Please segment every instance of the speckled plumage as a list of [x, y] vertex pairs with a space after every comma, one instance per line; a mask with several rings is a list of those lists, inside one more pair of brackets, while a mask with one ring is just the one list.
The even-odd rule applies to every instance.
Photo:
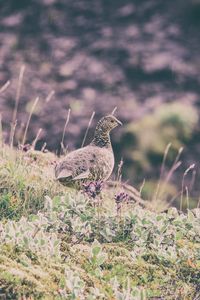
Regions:
[[103, 117], [97, 124], [95, 131], [94, 137], [92, 141], [89, 145], [74, 151], [66, 155], [65, 158], [58, 163], [55, 169], [55, 176], [57, 180], [61, 183], [67, 186], [71, 186], [77, 183], [96, 180], [101, 180], [105, 181], [109, 178], [113, 170], [114, 164], [114, 156], [111, 143], [110, 136], [110, 131], [121, 123], [120, 121], [116, 119], [113, 115], [108, 115], [110, 116]]

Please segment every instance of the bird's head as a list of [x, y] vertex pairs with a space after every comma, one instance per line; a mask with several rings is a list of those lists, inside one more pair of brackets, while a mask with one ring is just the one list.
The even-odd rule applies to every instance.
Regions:
[[108, 133], [113, 129], [119, 125], [123, 125], [122, 124], [117, 118], [112, 115], [107, 115], [109, 116], [104, 116], [106, 117], [101, 118], [97, 125], [96, 130], [98, 130], [102, 131], [106, 133]]

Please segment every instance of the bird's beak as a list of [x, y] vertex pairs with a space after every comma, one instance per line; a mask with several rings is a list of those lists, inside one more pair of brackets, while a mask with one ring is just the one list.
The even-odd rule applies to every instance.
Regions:
[[117, 123], [121, 126], [123, 125], [122, 122], [117, 119]]

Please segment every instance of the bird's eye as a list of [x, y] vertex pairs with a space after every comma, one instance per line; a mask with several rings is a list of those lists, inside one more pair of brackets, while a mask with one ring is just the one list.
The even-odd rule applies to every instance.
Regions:
[[114, 120], [111, 120], [111, 123], [114, 123]]

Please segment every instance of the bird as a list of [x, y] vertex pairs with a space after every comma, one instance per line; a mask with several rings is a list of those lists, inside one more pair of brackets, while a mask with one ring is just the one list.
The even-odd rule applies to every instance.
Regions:
[[110, 132], [116, 127], [123, 124], [115, 116], [111, 115], [108, 115], [101, 118], [98, 122], [95, 129], [94, 136], [91, 142], [86, 146], [73, 151], [67, 154], [55, 167], [55, 177], [57, 181], [66, 186], [71, 187], [79, 187], [83, 184], [90, 181], [99, 181], [97, 180], [106, 181], [110, 177], [113, 170], [115, 161], [110, 136]]

